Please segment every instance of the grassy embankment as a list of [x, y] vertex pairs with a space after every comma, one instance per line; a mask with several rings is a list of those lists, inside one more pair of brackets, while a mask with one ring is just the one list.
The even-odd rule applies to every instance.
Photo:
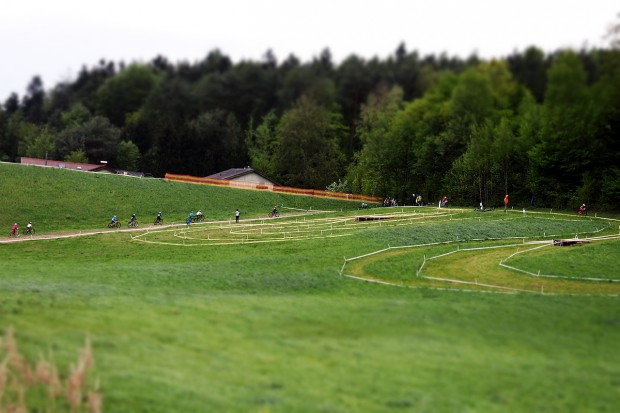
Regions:
[[[325, 210], [357, 209], [359, 203], [264, 192], [206, 186], [165, 181], [161, 179], [143, 179], [114, 175], [98, 174], [15, 164], [0, 164], [0, 228], [5, 228], [7, 233], [13, 223], [17, 221], [22, 229], [29, 220], [33, 222], [38, 234], [67, 230], [106, 229], [112, 216], [117, 215], [124, 228], [132, 213], [136, 214], [141, 225], [152, 224], [158, 212], [162, 210], [165, 223], [182, 223], [190, 212], [200, 209], [205, 213], [208, 220], [223, 220], [234, 219], [235, 208], [239, 208], [243, 218], [266, 217], [274, 205], [302, 209]], [[295, 209], [281, 209], [282, 214], [293, 213]]]
[[[92, 237], [0, 245], [0, 331], [13, 324], [23, 352], [35, 360], [39, 352], [52, 348], [59, 364], [68, 365], [88, 334], [91, 338], [106, 411], [147, 412], [319, 412], [453, 412], [457, 411], [512, 412], [614, 412], [620, 407], [620, 357], [616, 349], [620, 338], [618, 299], [613, 297], [516, 295], [449, 292], [427, 289], [406, 289], [365, 283], [340, 277], [338, 272], [345, 258], [395, 245], [498, 236], [539, 236], [540, 228], [574, 231], [576, 226], [559, 220], [523, 228], [518, 220], [441, 221], [399, 226], [369, 225], [349, 236], [262, 244], [210, 245], [189, 248], [172, 244], [144, 244], [120, 233]], [[133, 181], [144, 194], [119, 198], [118, 207], [132, 210], [134, 198], [153, 199], [164, 205], [176, 206], [178, 193], [195, 194], [171, 213], [180, 216], [201, 200], [212, 200], [206, 210], [222, 210], [222, 218], [228, 218], [229, 204], [242, 204], [249, 193], [226, 189], [221, 196], [199, 194], [204, 188], [192, 185], [151, 184], [147, 181]], [[72, 215], [86, 209], [102, 190], [92, 189], [75, 196]], [[50, 228], [65, 228], [64, 221], [55, 218], [68, 204], [45, 201], [50, 210]], [[14, 216], [27, 207], [25, 203], [16, 208], [4, 203], [1, 212]], [[47, 188], [31, 185], [32, 200], [41, 199]], [[265, 208], [247, 203], [247, 210], [259, 217]], [[84, 227], [96, 227], [100, 220], [84, 215]], [[584, 231], [596, 231], [596, 224], [576, 223]], [[4, 185], [24, 177], [2, 175]], [[109, 185], [106, 178], [97, 178], [91, 185]], [[37, 182], [48, 182], [40, 176], [29, 176]], [[72, 192], [69, 188], [57, 187], [58, 193]], [[102, 218], [107, 219], [107, 210], [101, 209]], [[305, 202], [296, 196], [290, 202]]]

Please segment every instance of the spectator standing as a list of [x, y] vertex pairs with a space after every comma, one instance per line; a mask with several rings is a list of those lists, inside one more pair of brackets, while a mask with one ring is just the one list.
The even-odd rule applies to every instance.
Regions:
[[240, 212], [238, 208], [237, 208], [235, 212], [235, 216], [236, 222], [237, 223], [239, 222], [240, 214]]

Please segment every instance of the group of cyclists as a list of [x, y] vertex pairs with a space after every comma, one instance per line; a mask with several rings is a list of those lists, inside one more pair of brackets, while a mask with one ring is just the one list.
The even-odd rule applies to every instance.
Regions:
[[[112, 228], [117, 227], [115, 228], [120, 228], [121, 225], [116, 215], [114, 215], [111, 219], [110, 224], [109, 222], [108, 227]], [[135, 212], [131, 217], [129, 222], [127, 223], [128, 227], [136, 227], [138, 226], [138, 222]], [[156, 219], [155, 220], [154, 224], [159, 224], [163, 223], [162, 213], [160, 212], [159, 212]]]
[[[203, 221], [205, 218], [202, 211], [198, 210], [195, 215], [191, 210], [186, 220], [186, 224], [189, 226], [192, 222]], [[111, 228], [120, 228], [121, 224], [115, 214], [108, 225]], [[9, 237], [14, 237], [19, 236], [19, 228], [17, 223], [14, 223], [9, 234]], [[35, 231], [32, 222], [29, 222], [26, 227], [23, 235], [32, 235]], [[155, 225], [163, 225], [162, 211], [159, 211], [153, 223]], [[138, 225], [136, 214], [132, 214], [130, 221], [128, 223], [128, 227], [137, 227]], [[587, 215], [587, 210], [585, 204], [582, 204], [578, 211], [578, 215]], [[269, 215], [270, 218], [275, 217], [279, 217], [279, 213], [275, 205]], [[447, 197], [444, 197], [440, 203], [440, 207], [444, 207], [447, 206]], [[507, 194], [504, 201], [507, 207], [508, 194]], [[366, 204], [362, 203], [362, 208], [367, 208]], [[237, 216], [237, 223], [238, 221], [238, 214]]]
[[[9, 237], [15, 237], [20, 235], [18, 223], [14, 223], [9, 234]], [[23, 234], [26, 235], [30, 235], [34, 234], [35, 230], [31, 221], [27, 225], [25, 230]]]
[[[197, 212], [191, 211], [187, 217], [186, 221], [193, 222], [200, 221], [204, 220], [204, 215], [202, 211], [198, 210]], [[114, 215], [107, 227], [114, 228], [120, 228], [121, 225], [116, 215]], [[132, 214], [131, 218], [127, 225], [129, 227], [138, 227], [138, 222], [136, 214]], [[159, 211], [156, 216], [153, 225], [162, 225], [164, 220], [163, 221], [163, 216], [161, 211]]]
[[[205, 221], [204, 213], [199, 209], [195, 214], [193, 210], [189, 212], [189, 213], [185, 221], [188, 226], [193, 222]], [[108, 225], [111, 228], [120, 228], [121, 225], [116, 215], [114, 215]], [[164, 223], [161, 210], [157, 215], [152, 225], [160, 225]], [[130, 221], [128, 223], [128, 227], [137, 227], [138, 225], [136, 214], [132, 214]], [[275, 205], [269, 214], [269, 217], [279, 217], [280, 215]], [[236, 219], [238, 223], [238, 215], [236, 215]]]

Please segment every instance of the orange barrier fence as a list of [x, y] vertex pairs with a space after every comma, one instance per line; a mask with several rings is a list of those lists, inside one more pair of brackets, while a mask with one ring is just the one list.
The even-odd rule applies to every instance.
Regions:
[[305, 189], [248, 182], [198, 177], [187, 175], [174, 174], [166, 173], [164, 179], [170, 181], [201, 184], [250, 190], [260, 190], [297, 195], [344, 200], [364, 202], [382, 202], [382, 198], [363, 195], [328, 191], [323, 190]]

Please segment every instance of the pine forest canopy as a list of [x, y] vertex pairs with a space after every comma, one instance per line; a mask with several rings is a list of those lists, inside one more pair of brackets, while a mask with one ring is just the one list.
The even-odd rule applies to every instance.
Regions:
[[103, 60], [91, 68], [84, 67], [74, 81], [59, 83], [46, 92], [39, 76], [33, 78], [24, 96], [10, 95], [0, 107], [0, 160], [15, 162], [22, 156], [80, 160], [97, 163], [105, 159], [111, 167], [144, 171], [160, 177], [166, 172], [206, 176], [229, 168], [250, 165], [286, 185], [322, 189], [329, 185], [342, 190], [396, 199], [410, 205], [412, 193], [421, 194], [424, 200], [434, 201], [447, 194], [453, 203], [465, 205], [500, 205], [507, 192], [515, 204], [535, 202], [537, 206], [574, 208], [582, 203], [616, 209], [620, 202], [620, 50], [616, 48], [575, 51], [563, 50], [547, 55], [534, 46], [498, 60], [462, 59], [408, 52], [402, 43], [388, 59], [363, 59], [354, 55], [335, 65], [328, 49], [306, 64], [291, 55], [281, 63], [268, 51], [263, 60], [234, 62], [219, 50], [212, 51], [201, 62], [172, 64], [161, 55], [146, 63], [123, 65]]

